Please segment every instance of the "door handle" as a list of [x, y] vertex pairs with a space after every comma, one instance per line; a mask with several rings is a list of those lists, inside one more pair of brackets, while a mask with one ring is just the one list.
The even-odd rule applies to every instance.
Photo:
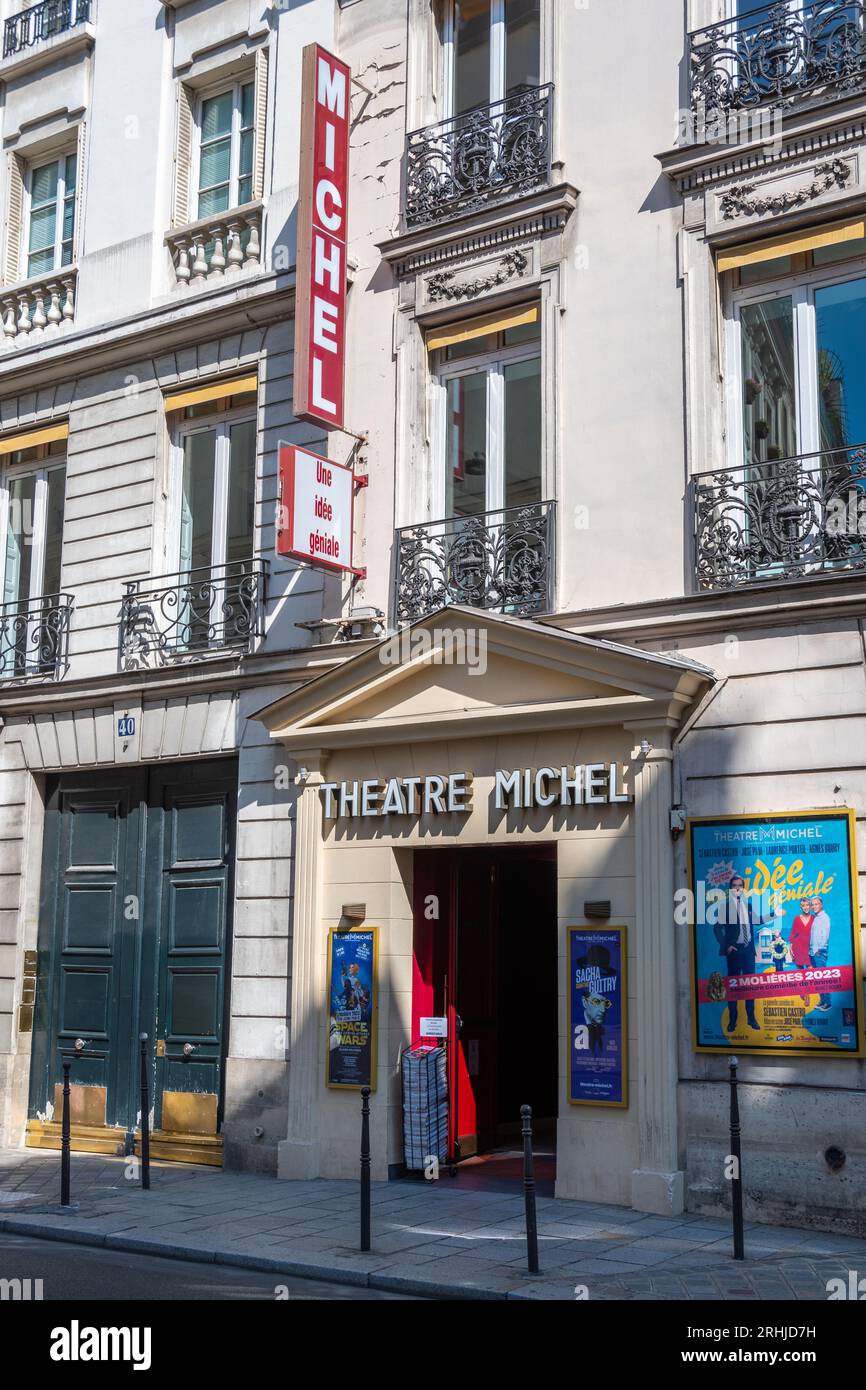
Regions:
[[195, 1045], [190, 1043], [186, 1043], [183, 1047], [183, 1053], [184, 1057], [189, 1057], [196, 1049]]

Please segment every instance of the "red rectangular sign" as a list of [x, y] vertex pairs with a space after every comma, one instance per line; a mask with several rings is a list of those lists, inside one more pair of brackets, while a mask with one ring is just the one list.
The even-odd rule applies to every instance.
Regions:
[[304, 48], [303, 59], [300, 182], [299, 186], [294, 381], [294, 415], [333, 428], [342, 428], [344, 416], [347, 224], [351, 70], [317, 43]]
[[281, 443], [279, 450], [280, 501], [278, 511], [276, 553], [330, 569], [357, 573], [352, 564], [355, 477], [352, 468], [323, 458], [301, 447]]

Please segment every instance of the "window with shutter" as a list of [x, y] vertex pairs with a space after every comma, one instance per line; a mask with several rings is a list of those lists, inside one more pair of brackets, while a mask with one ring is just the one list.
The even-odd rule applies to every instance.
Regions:
[[177, 83], [176, 105], [176, 124], [174, 192], [172, 222], [174, 227], [187, 225], [191, 220], [191, 181], [194, 116], [193, 95], [184, 83]]
[[21, 246], [24, 212], [24, 189], [25, 167], [23, 162], [17, 154], [11, 152], [8, 156], [7, 171], [7, 201], [5, 225], [3, 277], [6, 284], [12, 284], [21, 279]]
[[265, 163], [268, 96], [269, 50], [261, 47], [256, 54], [255, 81], [255, 135], [253, 169], [252, 192], [253, 199], [260, 199], [264, 196], [265, 174]]

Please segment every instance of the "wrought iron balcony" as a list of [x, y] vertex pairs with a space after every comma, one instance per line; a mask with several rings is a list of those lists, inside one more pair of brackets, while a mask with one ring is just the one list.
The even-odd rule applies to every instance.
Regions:
[[696, 31], [689, 35], [693, 108], [711, 113], [747, 110], [763, 104], [787, 105], [806, 95], [844, 96], [863, 89], [866, 78], [866, 0], [830, 0], [823, 4], [808, 3], [797, 9], [787, 0]]
[[555, 524], [555, 502], [544, 503], [403, 528], [396, 532], [396, 623], [411, 623], [452, 603], [524, 617], [552, 610], [553, 602]]
[[40, 678], [47, 680], [60, 679], [66, 668], [68, 637], [73, 600], [71, 595], [62, 593], [0, 605], [0, 681]]
[[442, 221], [518, 193], [527, 192], [550, 182], [553, 85], [524, 88], [503, 100], [410, 134], [407, 138], [405, 213], [408, 228]]
[[124, 670], [144, 669], [179, 662], [202, 660], [227, 652], [243, 653], [262, 632], [267, 564], [262, 558], [251, 558], [216, 567], [202, 567], [150, 580], [127, 581], [122, 602], [120, 625], [120, 646]]
[[699, 589], [728, 590], [755, 583], [866, 569], [866, 444], [695, 476], [693, 481], [696, 577]]
[[5, 59], [90, 20], [92, 0], [42, 0], [42, 2], [11, 16], [5, 22], [3, 55]]

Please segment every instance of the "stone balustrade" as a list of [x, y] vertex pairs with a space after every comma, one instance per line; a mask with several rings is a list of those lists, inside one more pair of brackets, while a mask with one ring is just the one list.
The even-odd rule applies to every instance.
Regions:
[[228, 212], [215, 215], [170, 232], [165, 239], [172, 258], [177, 286], [194, 286], [257, 269], [261, 263], [262, 203], [254, 202]]
[[0, 290], [0, 305], [2, 309], [2, 332], [7, 343], [19, 345], [33, 336], [57, 332], [74, 320], [77, 270], [68, 266], [61, 271], [34, 278]]

